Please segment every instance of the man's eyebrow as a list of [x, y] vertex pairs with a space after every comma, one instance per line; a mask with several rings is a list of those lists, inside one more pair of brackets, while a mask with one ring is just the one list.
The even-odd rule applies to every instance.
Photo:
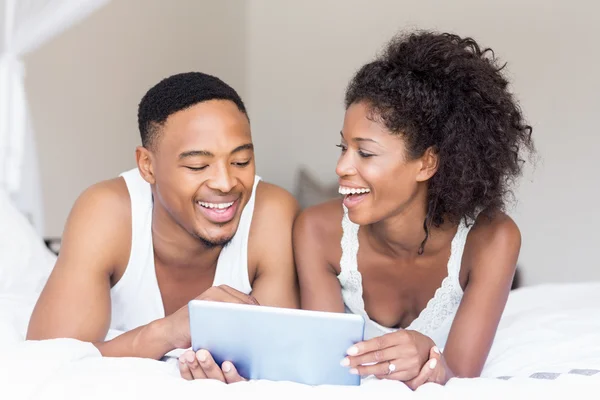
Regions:
[[231, 154], [235, 154], [234, 153], [246, 150], [253, 150], [254, 148], [253, 144], [252, 143], [248, 143], [237, 147], [233, 150], [232, 149]]
[[208, 151], [202, 150], [193, 150], [189, 151], [186, 151], [179, 154], [179, 159], [182, 159], [190, 157], [201, 156], [210, 157], [214, 157], [214, 154]]
[[[204, 150], [189, 150], [191, 151], [186, 151], [179, 154], [179, 159], [183, 159], [191, 157], [199, 156], [210, 157], [214, 157], [214, 154], [212, 152]], [[231, 151], [231, 154], [246, 150], [253, 150], [254, 148], [252, 143], [248, 143], [237, 147]]]

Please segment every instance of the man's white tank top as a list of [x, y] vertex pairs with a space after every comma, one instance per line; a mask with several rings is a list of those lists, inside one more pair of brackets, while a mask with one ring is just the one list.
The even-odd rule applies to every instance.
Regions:
[[[125, 332], [164, 317], [164, 309], [155, 271], [153, 242], [152, 237], [152, 215], [153, 201], [150, 185], [140, 176], [139, 169], [135, 168], [120, 175], [125, 180], [131, 200], [132, 234], [131, 251], [129, 261], [123, 276], [111, 290], [111, 319], [110, 330], [121, 332]], [[242, 212], [237, 232], [229, 244], [222, 249], [218, 259], [213, 285], [215, 286], [223, 284], [247, 294], [251, 293], [247, 262], [249, 234], [254, 207], [256, 188], [261, 178], [256, 175], [251, 197]]]

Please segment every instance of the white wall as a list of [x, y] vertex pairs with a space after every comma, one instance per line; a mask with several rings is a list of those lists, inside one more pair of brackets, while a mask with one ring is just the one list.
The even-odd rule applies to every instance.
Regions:
[[264, 178], [294, 191], [295, 174], [300, 164], [308, 167], [324, 182], [335, 180], [338, 134], [342, 122], [344, 89], [353, 72], [372, 57], [397, 30], [413, 27], [454, 31], [462, 35], [472, 35], [507, 62], [514, 88], [533, 127], [540, 158], [535, 172], [529, 170], [517, 194], [518, 206], [511, 210], [524, 235], [520, 262], [526, 283], [600, 279], [600, 266], [593, 251], [599, 236], [595, 228], [600, 225], [598, 169], [594, 156], [600, 142], [594, 113], [600, 108], [600, 56], [591, 42], [600, 37], [599, 6], [587, 1], [510, 0], [489, 2], [474, 0], [435, 1], [367, 0], [180, 0], [176, 2], [133, 0], [115, 1], [29, 57], [27, 79], [39, 141], [47, 211], [47, 235], [60, 235], [68, 211], [79, 192], [93, 182], [113, 176], [134, 165], [134, 148], [139, 142], [136, 121], [136, 107], [145, 90], [167, 74], [194, 69], [215, 73], [230, 83], [244, 96], [250, 111], [257, 152], [258, 171]]
[[198, 70], [218, 75], [244, 94], [244, 43], [245, 3], [237, 0], [217, 1], [180, 0], [173, 2], [158, 0], [114, 0], [87, 19], [36, 51], [25, 60], [27, 66], [26, 87], [30, 99], [39, 147], [46, 217], [46, 236], [60, 236], [67, 216], [73, 203], [82, 190], [97, 181], [113, 177], [135, 165], [134, 150], [140, 142], [137, 126], [137, 107], [141, 98], [150, 87], [168, 75], [191, 70]]
[[599, 6], [592, 2], [572, 1], [519, 0], [484, 2], [477, 0], [432, 1], [364, 0], [312, 0], [298, 1], [250, 0], [248, 8], [247, 87], [260, 173], [267, 179], [294, 191], [294, 175], [299, 165], [305, 165], [326, 183], [335, 179], [334, 170], [338, 152], [336, 147], [343, 116], [342, 100], [345, 87], [353, 72], [370, 59], [396, 31], [412, 27], [453, 31], [461, 35], [472, 35], [483, 45], [492, 47], [498, 56], [509, 62], [508, 69], [523, 108], [534, 127], [534, 136], [541, 159], [534, 174], [529, 171], [517, 195], [519, 202], [511, 211], [523, 231], [523, 244], [520, 261], [526, 284], [563, 280], [572, 281], [600, 279], [600, 264], [594, 250], [600, 236], [597, 232], [600, 220], [598, 173], [600, 169], [594, 160], [600, 141], [595, 114], [600, 108], [600, 55], [590, 43], [600, 37]]

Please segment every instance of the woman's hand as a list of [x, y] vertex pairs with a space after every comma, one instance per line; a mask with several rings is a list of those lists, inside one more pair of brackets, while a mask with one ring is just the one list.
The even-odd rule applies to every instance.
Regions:
[[[445, 364], [434, 343], [430, 338], [415, 331], [401, 330], [358, 343], [350, 348], [347, 352], [348, 356], [342, 360], [342, 365], [350, 367], [350, 373], [357, 374], [362, 376], [373, 375], [381, 379], [390, 379], [403, 381], [418, 386], [426, 381], [443, 380], [447, 374], [442, 372], [445, 368]], [[428, 361], [435, 364], [433, 369], [426, 365]]]
[[409, 381], [405, 382], [407, 386], [413, 390], [415, 390], [424, 383], [431, 382], [443, 385], [454, 376], [454, 375], [447, 365], [444, 357], [440, 352], [438, 348], [434, 346], [430, 351], [429, 359], [422, 368], [418, 376]]

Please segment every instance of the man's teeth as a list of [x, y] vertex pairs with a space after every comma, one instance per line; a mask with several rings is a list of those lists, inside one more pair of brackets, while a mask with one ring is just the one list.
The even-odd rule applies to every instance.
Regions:
[[344, 187], [340, 186], [338, 190], [340, 194], [345, 195], [352, 194], [356, 194], [369, 193], [371, 189], [365, 188], [352, 188]]
[[225, 209], [231, 206], [235, 202], [223, 203], [212, 203], [202, 202], [198, 202], [198, 204], [206, 208], [217, 209]]

